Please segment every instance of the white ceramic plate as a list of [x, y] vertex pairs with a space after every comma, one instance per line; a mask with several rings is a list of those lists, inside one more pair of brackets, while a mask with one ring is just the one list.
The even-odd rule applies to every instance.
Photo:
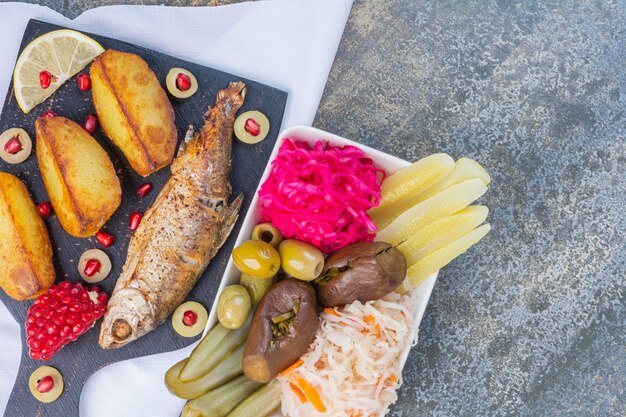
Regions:
[[[294, 126], [282, 131], [277, 140], [267, 165], [259, 183], [259, 186], [264, 183], [270, 173], [271, 163], [275, 158], [284, 139], [289, 138], [296, 140], [305, 141], [311, 144], [319, 140], [327, 141], [331, 145], [338, 146], [351, 145], [359, 148], [374, 161], [376, 165], [382, 168], [390, 174], [409, 165], [409, 162], [347, 139], [315, 128], [304, 126]], [[415, 328], [417, 329], [424, 313], [438, 274], [435, 273], [410, 293], [417, 301], [415, 320]], [[256, 191], [249, 210], [246, 214], [235, 245], [236, 246], [250, 239], [254, 226], [260, 222], [260, 212], [258, 198], [258, 186]], [[217, 294], [219, 295], [225, 286], [239, 283], [240, 274], [234, 265], [231, 257], [227, 266]], [[215, 302], [211, 309], [205, 333], [217, 323], [217, 302]], [[401, 359], [401, 367], [403, 368], [413, 343], [409, 343]], [[279, 417], [283, 414], [277, 413], [273, 416]]]

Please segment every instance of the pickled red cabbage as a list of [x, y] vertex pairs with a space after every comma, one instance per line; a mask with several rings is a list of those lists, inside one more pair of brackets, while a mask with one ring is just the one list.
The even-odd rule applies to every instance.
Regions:
[[374, 164], [359, 148], [347, 145], [342, 147], [333, 146], [318, 140], [312, 150], [307, 143], [286, 138], [280, 148], [277, 157], [273, 162], [270, 174], [259, 190], [262, 220], [271, 223], [287, 238], [293, 238], [313, 244], [323, 252], [328, 253], [356, 242], [373, 240], [375, 236], [376, 226], [367, 214], [367, 210], [378, 205], [381, 198], [381, 184], [386, 173]]

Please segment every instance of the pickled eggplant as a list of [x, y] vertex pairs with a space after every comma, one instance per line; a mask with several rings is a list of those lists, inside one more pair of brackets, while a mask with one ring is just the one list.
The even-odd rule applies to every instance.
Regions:
[[315, 298], [315, 291], [310, 284], [296, 279], [286, 279], [275, 284], [263, 298], [254, 315], [243, 359], [243, 370], [247, 377], [258, 382], [267, 383], [306, 352], [315, 335], [318, 326], [317, 305]]

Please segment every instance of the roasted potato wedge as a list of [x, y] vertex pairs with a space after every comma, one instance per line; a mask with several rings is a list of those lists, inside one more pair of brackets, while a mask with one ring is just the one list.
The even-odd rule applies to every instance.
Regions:
[[91, 67], [92, 92], [95, 107], [101, 124], [105, 132], [124, 154], [132, 167], [139, 175], [146, 176], [172, 162], [177, 141], [177, 133], [174, 121], [174, 112], [165, 92], [156, 76], [142, 58], [136, 55], [112, 50], [108, 50], [95, 60]]
[[55, 275], [52, 260], [52, 250], [46, 226], [39, 214], [25, 186], [18, 178], [6, 173], [0, 173], [0, 287], [11, 297], [20, 301], [38, 296], [43, 293], [54, 283]]
[[36, 153], [40, 171], [52, 205], [63, 229], [68, 233], [77, 237], [86, 237], [94, 235], [117, 209], [121, 201], [121, 186], [113, 165], [104, 149], [78, 124], [62, 117], [36, 120]]

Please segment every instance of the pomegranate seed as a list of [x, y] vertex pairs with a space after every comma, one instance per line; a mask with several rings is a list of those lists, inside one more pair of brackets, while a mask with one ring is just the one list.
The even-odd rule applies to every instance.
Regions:
[[38, 203], [37, 209], [40, 216], [45, 219], [49, 218], [51, 214], [52, 209], [51, 204], [50, 202], [43, 202], [39, 204]]
[[135, 211], [136, 212], [131, 213], [129, 223], [129, 227], [131, 230], [135, 230], [138, 228], [143, 216], [143, 214]]
[[260, 127], [258, 123], [252, 118], [248, 118], [245, 122], [244, 127], [247, 132], [253, 136], [258, 136], [260, 132]]
[[96, 233], [95, 238], [96, 239], [98, 243], [105, 247], [109, 247], [113, 244], [115, 240], [114, 236], [106, 232], [101, 230]]
[[39, 74], [39, 79], [40, 85], [42, 89], [46, 89], [49, 88], [52, 80], [52, 75], [50, 72], [46, 71], [41, 71]]
[[19, 152], [23, 149], [21, 141], [20, 141], [18, 136], [17, 135], [12, 138], [5, 144], [4, 149], [7, 153], [11, 154], [15, 154]]
[[98, 118], [94, 115], [87, 115], [83, 123], [83, 127], [88, 133], [92, 134], [96, 131], [98, 123]]
[[47, 110], [43, 112], [40, 117], [43, 119], [47, 119], [49, 118], [56, 117], [57, 115], [54, 111], [50, 110]]
[[191, 80], [187, 75], [183, 73], [179, 73], [176, 78], [176, 84], [177, 88], [181, 91], [186, 91], [190, 89], [191, 87]]
[[92, 287], [88, 290], [79, 283], [71, 283], [67, 280], [59, 284], [51, 286], [47, 294], [42, 295], [36, 299], [34, 304], [28, 311], [26, 321], [27, 344], [29, 348], [30, 357], [34, 359], [50, 360], [64, 345], [75, 340], [88, 330], [104, 313], [105, 305], [98, 304], [91, 297], [104, 295], [105, 303], [108, 295], [96, 287]]
[[149, 194], [153, 187], [152, 183], [148, 182], [147, 182], [138, 187], [136, 194], [140, 197], [144, 197], [148, 194]]
[[197, 321], [197, 313], [191, 310], [188, 310], [184, 312], [182, 321], [184, 325], [189, 326], [193, 326]]
[[97, 273], [100, 269], [101, 268], [101, 264], [99, 260], [95, 259], [89, 259], [86, 264], [84, 270], [84, 274], [89, 277], [91, 277]]
[[80, 73], [77, 78], [77, 82], [79, 90], [84, 92], [89, 90], [91, 87], [91, 80], [89, 75], [85, 73]]

